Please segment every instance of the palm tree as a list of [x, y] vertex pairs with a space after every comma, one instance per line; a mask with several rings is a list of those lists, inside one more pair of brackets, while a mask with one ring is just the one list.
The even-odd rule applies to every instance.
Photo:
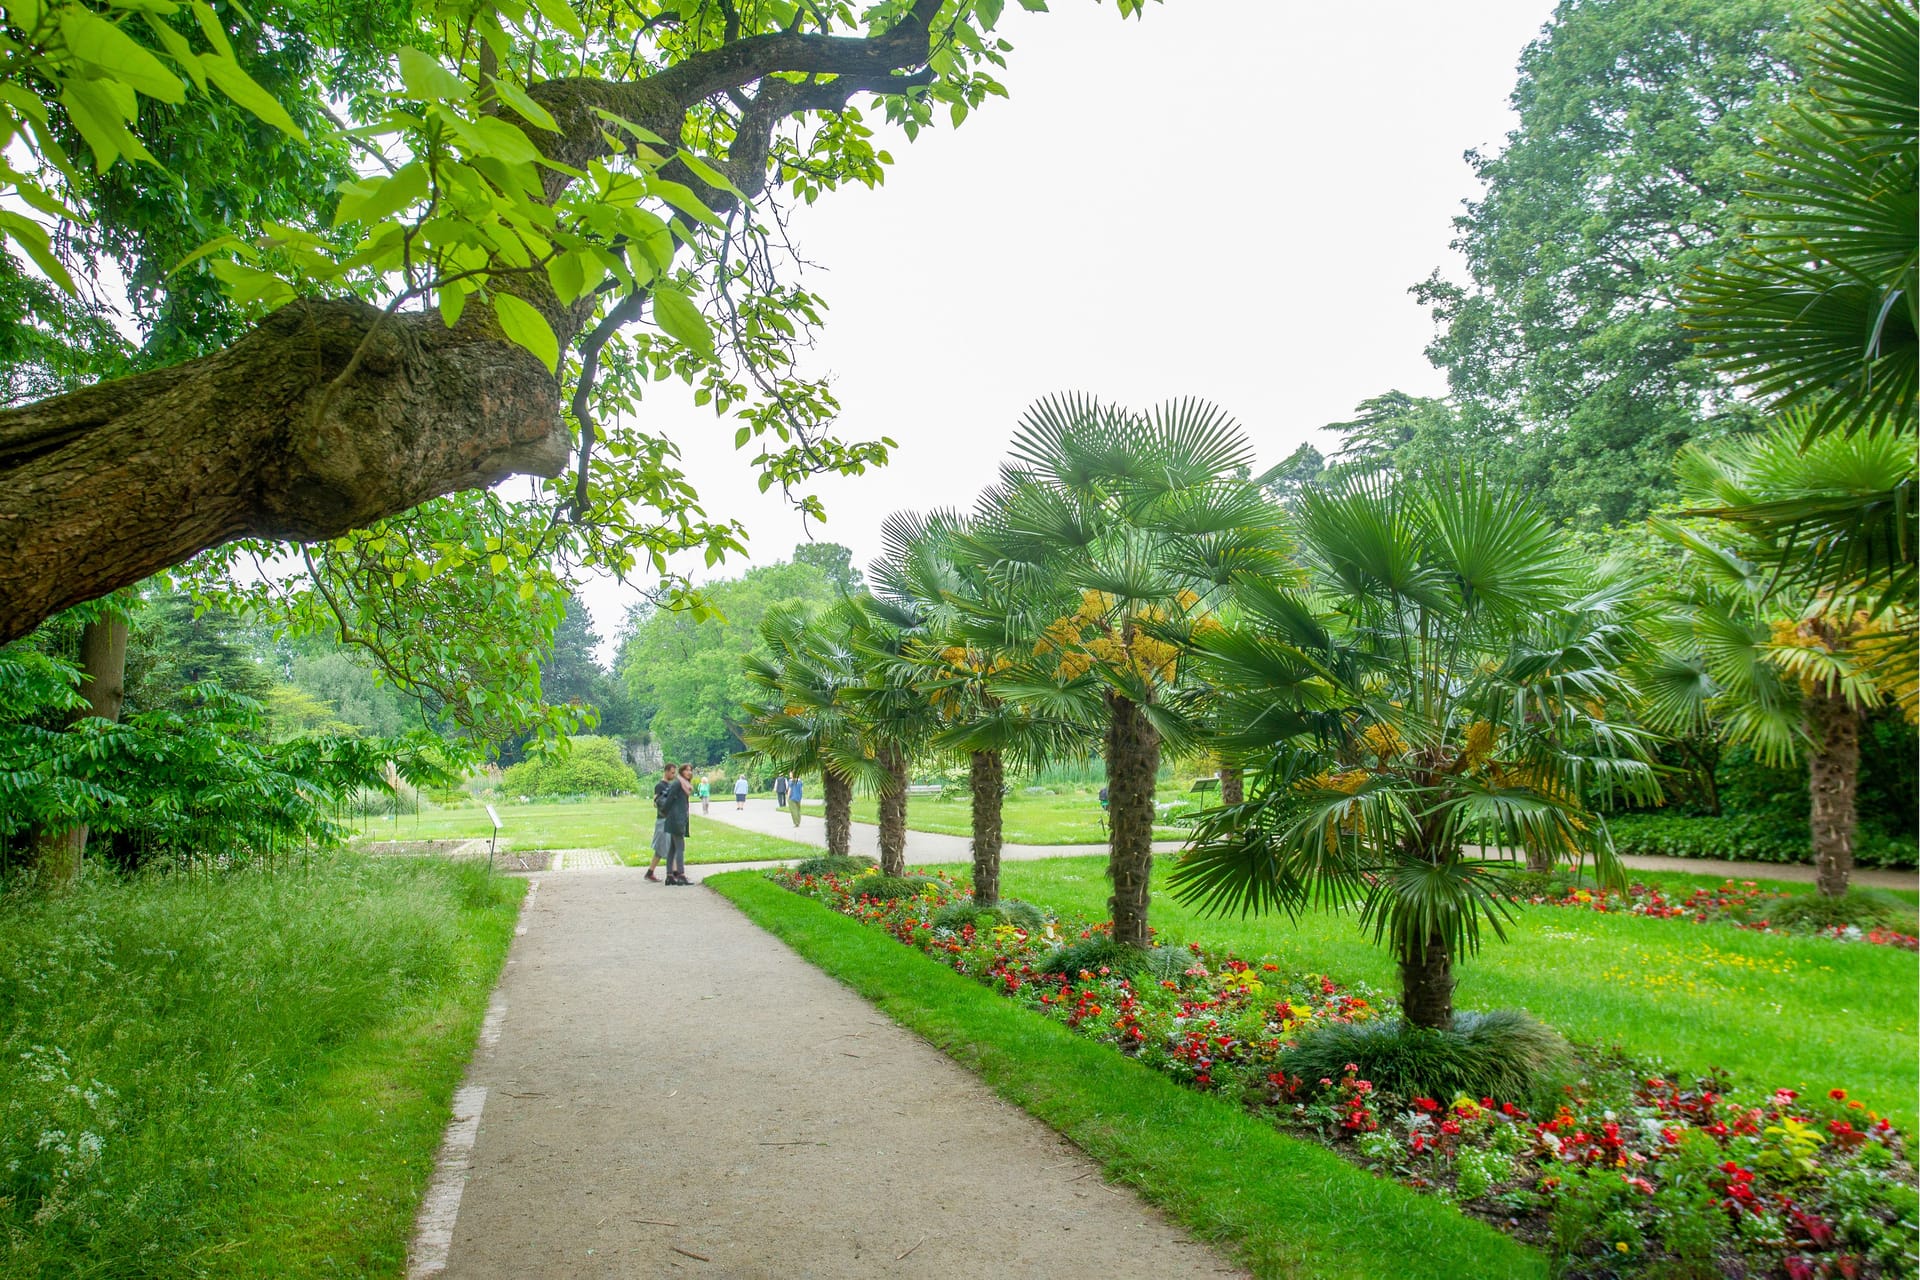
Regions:
[[[1791, 111], [1778, 120], [1756, 159], [1761, 173], [1744, 254], [1696, 279], [1686, 301], [1686, 323], [1695, 330], [1707, 359], [1778, 410], [1800, 410], [1807, 440], [1829, 432], [1899, 432], [1914, 423], [1920, 320], [1920, 252], [1916, 252], [1915, 213], [1920, 190], [1920, 94], [1913, 69], [1920, 52], [1920, 13], [1910, 0], [1842, 0], [1813, 25], [1808, 54], [1811, 74]], [[1858, 584], [1879, 594], [1881, 603], [1912, 599], [1915, 589], [1916, 483], [1908, 478], [1822, 499], [1799, 495], [1703, 512], [1739, 522], [1750, 533], [1808, 549], [1791, 561], [1790, 575], [1814, 591], [1845, 591]]]
[[901, 653], [902, 673], [926, 694], [935, 725], [928, 744], [963, 757], [968, 763], [974, 903], [985, 908], [998, 902], [1007, 762], [1036, 765], [1074, 745], [1084, 726], [1038, 712], [1029, 702], [1000, 696], [996, 681], [1030, 651], [1040, 624], [1025, 614], [1018, 594], [986, 568], [968, 546], [966, 524], [954, 511], [940, 510], [927, 514], [901, 511], [882, 523], [885, 554], [869, 571], [875, 595], [914, 612], [916, 631]]
[[1606, 717], [1626, 689], [1615, 671], [1634, 643], [1628, 580], [1582, 573], [1552, 527], [1523, 497], [1461, 474], [1398, 481], [1377, 474], [1345, 477], [1301, 497], [1293, 530], [1306, 578], [1301, 587], [1254, 580], [1238, 583], [1232, 610], [1193, 632], [1193, 675], [1205, 683], [1224, 748], [1261, 762], [1249, 800], [1202, 814], [1192, 847], [1170, 876], [1175, 894], [1214, 912], [1361, 908], [1361, 920], [1398, 958], [1406, 1019], [1425, 1028], [1451, 1025], [1454, 960], [1479, 949], [1482, 923], [1504, 938], [1504, 881], [1495, 864], [1468, 853], [1471, 845], [1493, 843], [1527, 852], [1531, 866], [1589, 856], [1604, 879], [1619, 874], [1597, 801], [1606, 794], [1657, 795], [1645, 734]]
[[1733, 514], [1725, 546], [1670, 520], [1655, 519], [1654, 529], [1683, 549], [1694, 574], [1671, 599], [1671, 610], [1652, 630], [1658, 649], [1641, 667], [1646, 720], [1672, 734], [1712, 732], [1753, 747], [1763, 761], [1780, 766], [1804, 755], [1810, 779], [1812, 848], [1822, 894], [1838, 896], [1847, 890], [1853, 861], [1860, 722], [1863, 711], [1892, 698], [1915, 716], [1916, 617], [1909, 600], [1893, 604], [1862, 580], [1813, 591], [1791, 572], [1798, 559], [1823, 550], [1793, 531], [1737, 518], [1739, 513], [1794, 503], [1839, 507], [1866, 490], [1913, 485], [1916, 469], [1914, 431], [1807, 436], [1804, 421], [1792, 416], [1756, 437], [1683, 451], [1677, 467], [1684, 499]]
[[916, 671], [906, 656], [919, 646], [929, 621], [927, 611], [917, 600], [862, 594], [847, 598], [834, 609], [852, 661], [855, 679], [840, 691], [839, 704], [853, 731], [853, 753], [842, 753], [841, 766], [846, 775], [870, 784], [877, 794], [878, 844], [882, 871], [893, 876], [903, 874], [910, 765], [937, 725], [938, 710], [929, 690], [916, 679]]
[[759, 759], [781, 771], [797, 775], [819, 771], [822, 778], [828, 852], [843, 856], [849, 854], [854, 778], [845, 765], [860, 755], [857, 734], [846, 713], [843, 693], [858, 680], [842, 617], [832, 615], [811, 622], [803, 610], [775, 609], [762, 621], [761, 634], [767, 653], [747, 655], [743, 668], [753, 691], [744, 703], [743, 740]]
[[1273, 572], [1279, 564], [1278, 514], [1248, 477], [1251, 454], [1243, 431], [1219, 409], [1195, 400], [1167, 403], [1143, 414], [1071, 394], [1041, 401], [1026, 411], [1012, 444], [1013, 461], [979, 505], [971, 542], [990, 571], [1018, 592], [1033, 612], [1053, 614], [1029, 657], [1035, 678], [1002, 677], [1001, 696], [1102, 726], [1109, 798], [1113, 937], [1124, 944], [1147, 946], [1155, 782], [1163, 739], [1181, 731], [1181, 719], [1162, 705], [1162, 694], [1178, 680], [1180, 651], [1163, 631], [1205, 610], [1237, 576]]

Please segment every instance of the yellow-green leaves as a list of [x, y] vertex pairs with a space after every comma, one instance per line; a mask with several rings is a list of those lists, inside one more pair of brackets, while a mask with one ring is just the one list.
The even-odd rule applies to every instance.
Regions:
[[685, 294], [673, 288], [655, 286], [652, 296], [655, 321], [666, 333], [703, 356], [711, 355], [713, 349], [713, 335], [704, 317]]
[[371, 225], [398, 214], [411, 205], [426, 198], [429, 189], [428, 172], [423, 162], [415, 161], [406, 165], [390, 176], [379, 176], [343, 186], [342, 195], [333, 220], [335, 226], [355, 221]]
[[565, 0], [534, 0], [534, 4], [541, 14], [556, 27], [577, 39], [585, 36], [584, 28], [579, 18]]
[[200, 56], [199, 65], [209, 79], [231, 100], [261, 120], [297, 140], [304, 140], [305, 135], [282, 105], [261, 86], [247, 75], [236, 60], [229, 56], [209, 55]]
[[183, 102], [185, 95], [181, 79], [150, 52], [136, 43], [114, 24], [75, 4], [62, 7], [56, 20], [68, 52], [92, 73], [92, 78], [117, 84], [132, 92], [170, 103]]
[[557, 339], [548, 323], [538, 310], [520, 298], [504, 293], [495, 293], [492, 298], [496, 317], [505, 335], [512, 341], [535, 355], [552, 373], [557, 371], [559, 353]]
[[402, 82], [409, 96], [427, 102], [464, 100], [469, 94], [469, 85], [448, 70], [434, 57], [411, 47], [402, 47], [398, 52], [397, 59]]

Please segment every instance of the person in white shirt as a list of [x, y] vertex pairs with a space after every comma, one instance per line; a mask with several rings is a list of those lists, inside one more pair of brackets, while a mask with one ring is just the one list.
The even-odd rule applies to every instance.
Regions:
[[750, 786], [749, 779], [743, 776], [736, 780], [735, 786], [736, 810], [744, 810]]

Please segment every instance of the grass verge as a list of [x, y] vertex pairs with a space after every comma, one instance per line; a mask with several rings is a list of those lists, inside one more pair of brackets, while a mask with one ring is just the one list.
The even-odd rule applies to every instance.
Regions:
[[1069, 1137], [1118, 1181], [1132, 1185], [1190, 1231], [1243, 1261], [1260, 1277], [1544, 1277], [1546, 1259], [1449, 1207], [1361, 1171], [1313, 1144], [1289, 1138], [1230, 1103], [1186, 1089], [1015, 1005], [873, 930], [782, 889], [755, 871], [716, 876], [706, 882], [804, 957], [981, 1076], [996, 1091]]
[[[587, 848], [609, 849], [629, 865], [644, 865], [651, 857], [651, 839], [655, 817], [650, 797], [623, 798], [580, 802], [505, 803], [496, 805], [502, 819], [501, 848], [521, 851]], [[688, 844], [689, 863], [776, 860], [805, 857], [817, 851], [810, 846], [751, 832], [700, 815], [696, 800]], [[486, 839], [492, 832], [490, 819], [480, 805], [461, 805], [402, 816], [397, 823], [385, 818], [362, 819], [358, 831], [369, 840]]]
[[0, 940], [0, 1089], [0, 1274], [23, 1277], [305, 1277], [402, 1275], [411, 1222], [491, 989], [509, 946], [524, 882], [447, 861], [344, 858], [272, 876], [245, 874], [214, 880], [91, 881], [61, 899], [6, 901]]

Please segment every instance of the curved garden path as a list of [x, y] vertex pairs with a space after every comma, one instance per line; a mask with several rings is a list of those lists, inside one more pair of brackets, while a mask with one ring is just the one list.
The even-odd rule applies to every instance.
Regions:
[[[1685, 872], [1734, 878], [1813, 883], [1817, 870], [1809, 865], [1746, 862], [1626, 855], [1620, 861], [1631, 870]], [[746, 811], [736, 811], [730, 799], [723, 805], [717, 796], [708, 817], [750, 830], [825, 848], [825, 821], [815, 812], [805, 813], [797, 830], [786, 812], [776, 808], [770, 799], [749, 799]], [[916, 865], [970, 862], [970, 838], [909, 830], [905, 861]], [[1101, 854], [1105, 846], [1095, 844], [1059, 845], [1008, 844], [1003, 846], [1002, 857], [1013, 861]], [[1920, 872], [1855, 868], [1851, 883], [1865, 887], [1913, 890], [1920, 887]], [[877, 857], [877, 827], [864, 823], [852, 824], [851, 853]], [[1155, 854], [1176, 852], [1183, 846], [1177, 841], [1156, 841], [1153, 846]]]
[[409, 1276], [482, 1280], [539, 1277], [976, 1277], [1096, 1275], [1120, 1280], [1241, 1274], [1127, 1191], [1110, 1187], [1076, 1148], [752, 924], [716, 893], [647, 882], [635, 868], [578, 869], [539, 875], [463, 1089], [417, 1232]]

